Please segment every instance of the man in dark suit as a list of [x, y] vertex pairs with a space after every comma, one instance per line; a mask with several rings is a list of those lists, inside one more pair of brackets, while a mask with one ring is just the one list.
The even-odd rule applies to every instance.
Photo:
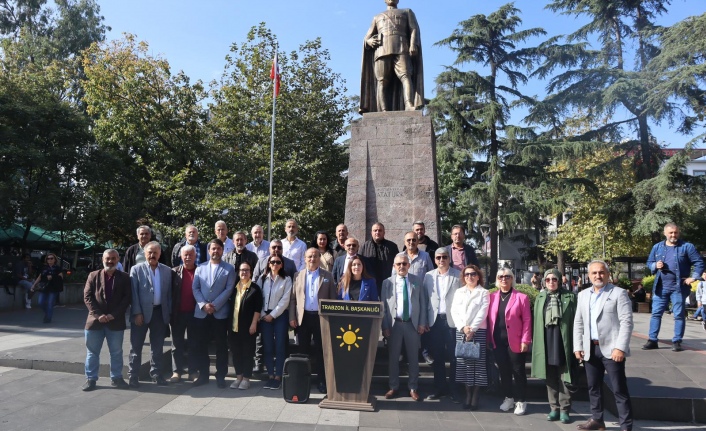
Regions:
[[290, 259], [283, 256], [283, 248], [282, 241], [278, 239], [275, 239], [270, 242], [269, 255], [260, 259], [257, 263], [253, 272], [253, 281], [260, 285], [260, 278], [267, 268], [269, 256], [272, 255], [277, 255], [283, 260], [283, 269], [287, 275], [293, 278], [297, 271], [295, 262]]
[[[358, 255], [359, 245], [359, 241], [350, 235], [345, 241], [346, 254], [335, 259], [332, 273], [335, 284], [337, 286], [346, 270], [351, 259], [357, 255]], [[361, 260], [366, 268], [374, 268], [367, 257], [360, 256]]]
[[187, 337], [192, 344], [195, 337], [193, 327], [195, 301], [192, 290], [196, 267], [196, 252], [195, 247], [187, 244], [180, 250], [182, 265], [172, 268], [172, 300], [173, 306], [170, 324], [172, 341], [172, 372], [171, 383], [177, 383], [181, 381], [181, 375], [188, 371], [190, 380], [195, 379], [195, 370], [193, 366], [193, 357], [188, 360], [186, 355]]
[[181, 247], [187, 244], [194, 246], [197, 254], [196, 259], [197, 265], [208, 261], [209, 257], [207, 253], [206, 245], [199, 240], [199, 232], [195, 225], [188, 225], [185, 229], [185, 238], [175, 245], [172, 251], [171, 260], [171, 266], [175, 267], [180, 265], [184, 262], [181, 261], [180, 252]]
[[128, 385], [123, 378], [123, 340], [126, 327], [125, 314], [131, 302], [132, 293], [131, 289], [130, 278], [127, 274], [116, 269], [119, 261], [119, 253], [113, 249], [104, 250], [102, 258], [104, 269], [91, 272], [88, 276], [84, 290], [84, 301], [89, 311], [85, 327], [85, 340], [87, 351], [87, 356], [85, 369], [86, 381], [82, 388], [83, 392], [95, 390], [100, 363], [100, 352], [105, 339], [110, 353], [110, 370], [111, 386], [121, 389], [127, 389]]
[[633, 328], [633, 319], [631, 303], [627, 291], [609, 283], [610, 272], [606, 262], [596, 260], [588, 264], [588, 273], [592, 287], [579, 292], [573, 331], [574, 354], [577, 359], [584, 362], [587, 378], [589, 398], [591, 406], [591, 418], [586, 422], [577, 426], [578, 430], [597, 430], [604, 429], [602, 391], [604, 373], [608, 375], [616, 402], [620, 427], [621, 430], [632, 430], [633, 421], [631, 403], [625, 371], [625, 360], [630, 354], [629, 344]]
[[410, 264], [406, 253], [400, 253], [395, 258], [394, 262], [396, 273], [383, 282], [381, 300], [384, 306], [384, 314], [382, 324], [383, 336], [388, 339], [389, 363], [389, 390], [385, 395], [386, 400], [397, 397], [399, 390], [399, 359], [404, 341], [409, 362], [409, 375], [408, 386], [412, 400], [421, 401], [418, 389], [419, 365], [417, 359], [420, 346], [420, 335], [424, 333], [427, 325], [428, 311], [428, 297], [420, 279], [413, 275], [408, 273]]
[[128, 370], [130, 387], [135, 388], [139, 387], [139, 372], [141, 365], [142, 349], [149, 329], [151, 355], [150, 360], [150, 373], [152, 381], [162, 386], [167, 385], [167, 381], [163, 377], [161, 367], [166, 330], [170, 320], [172, 305], [172, 272], [169, 267], [160, 263], [161, 247], [158, 242], [152, 240], [144, 248], [147, 261], [132, 267], [130, 275], [132, 291], [130, 349]]
[[198, 379], [193, 383], [198, 386], [208, 383], [210, 366], [208, 352], [208, 344], [211, 338], [215, 339], [216, 349], [216, 381], [219, 388], [226, 388], [225, 378], [228, 366], [227, 326], [229, 310], [228, 301], [233, 291], [235, 284], [235, 268], [230, 264], [222, 260], [223, 250], [223, 243], [217, 238], [208, 243], [210, 261], [197, 266], [192, 289], [196, 304], [193, 324], [195, 336], [194, 351], [194, 365], [199, 374]]
[[[314, 358], [314, 371], [318, 378], [318, 388], [321, 393], [326, 393], [326, 384], [323, 360], [323, 354], [320, 322], [318, 313], [319, 307], [319, 299], [336, 299], [336, 288], [331, 273], [320, 268], [320, 253], [318, 249], [312, 247], [305, 252], [305, 263], [306, 267], [295, 276], [290, 301], [289, 312], [290, 326], [296, 329], [301, 352]], [[311, 344], [312, 337], [314, 343], [312, 352]]]
[[451, 260], [451, 266], [461, 271], [469, 264], [473, 264], [479, 267], [479, 262], [475, 253], [472, 247], [465, 243], [465, 230], [463, 226], [459, 225], [454, 225], [451, 230], [451, 234], [452, 244], [446, 247]]

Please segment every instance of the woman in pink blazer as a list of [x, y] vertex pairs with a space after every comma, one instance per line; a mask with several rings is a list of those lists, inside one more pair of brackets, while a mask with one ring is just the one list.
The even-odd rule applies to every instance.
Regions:
[[[496, 363], [499, 370], [502, 390], [505, 398], [500, 407], [502, 411], [509, 411], [514, 408], [515, 415], [524, 415], [526, 410], [526, 402], [525, 397], [527, 380], [525, 366], [525, 358], [531, 342], [531, 315], [529, 299], [526, 295], [514, 289], [514, 273], [509, 268], [501, 268], [496, 274], [496, 285], [499, 289], [490, 295], [488, 318], [488, 342], [493, 351]], [[513, 376], [515, 381], [514, 395], [512, 382]]]

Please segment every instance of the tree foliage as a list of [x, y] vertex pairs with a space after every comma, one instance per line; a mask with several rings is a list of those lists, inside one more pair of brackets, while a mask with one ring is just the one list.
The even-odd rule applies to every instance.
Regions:
[[[278, 53], [282, 84], [277, 103], [275, 136], [273, 202], [273, 236], [282, 236], [285, 220], [292, 217], [298, 220], [304, 238], [318, 229], [332, 229], [343, 219], [346, 188], [344, 171], [348, 168], [343, 146], [335, 142], [343, 133], [352, 108], [339, 74], [333, 72], [326, 63], [330, 60], [329, 52], [323, 48], [320, 39], [304, 42], [297, 51]], [[233, 225], [241, 228], [267, 223], [272, 109], [272, 82], [269, 75], [277, 44], [276, 38], [263, 24], [251, 29], [244, 43], [232, 45], [223, 76], [212, 90], [211, 123], [212, 145], [219, 157], [210, 176], [211, 185], [206, 189], [202, 202], [213, 218], [227, 210], [225, 217]]]

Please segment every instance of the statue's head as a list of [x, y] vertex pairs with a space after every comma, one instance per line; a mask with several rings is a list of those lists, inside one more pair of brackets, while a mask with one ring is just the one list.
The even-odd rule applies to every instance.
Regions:
[[397, 7], [396, 6], [398, 5], [399, 1], [400, 0], [385, 0], [385, 3], [389, 6]]

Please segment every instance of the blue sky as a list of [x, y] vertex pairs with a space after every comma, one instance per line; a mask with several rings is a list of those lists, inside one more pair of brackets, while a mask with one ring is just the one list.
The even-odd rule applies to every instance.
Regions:
[[[263, 2], [240, 0], [203, 0], [199, 2], [183, 0], [97, 0], [106, 23], [113, 28], [108, 35], [109, 39], [120, 38], [124, 32], [131, 33], [148, 43], [153, 54], [160, 55], [169, 61], [173, 74], [182, 69], [192, 80], [200, 79], [206, 83], [221, 76], [230, 45], [243, 42], [250, 27], [264, 21], [277, 37], [282, 51], [291, 52], [304, 42], [321, 36], [323, 46], [331, 52], [331, 68], [345, 79], [349, 95], [359, 94], [360, 67], [362, 51], [362, 40], [375, 14], [385, 9], [384, 0], [272, 0]], [[448, 48], [434, 47], [434, 43], [450, 35], [460, 22], [476, 14], [490, 14], [507, 2], [496, 0], [445, 0], [400, 0], [399, 8], [413, 8], [421, 28], [425, 74], [426, 98], [433, 97], [434, 79], [446, 66], [453, 63], [455, 56]], [[517, 0], [514, 5], [522, 11], [523, 28], [543, 27], [549, 36], [571, 33], [586, 21], [545, 11], [546, 0]], [[673, 0], [668, 14], [658, 19], [659, 24], [668, 26], [688, 16], [702, 14], [706, 8], [704, 0]], [[652, 128], [659, 141], [673, 147], [683, 146], [689, 138], [672, 132], [666, 125]], [[544, 82], [532, 82], [521, 90], [530, 95], [544, 96]]]

